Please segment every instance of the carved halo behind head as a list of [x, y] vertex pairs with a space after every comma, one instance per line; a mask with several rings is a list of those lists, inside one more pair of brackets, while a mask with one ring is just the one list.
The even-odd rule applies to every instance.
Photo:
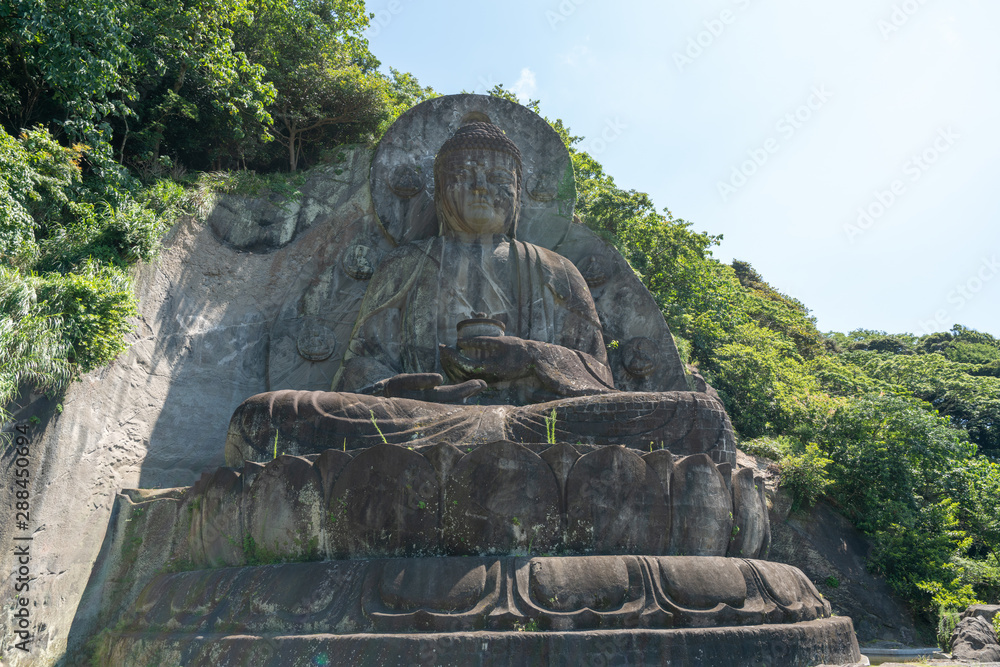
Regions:
[[520, 210], [517, 222], [517, 235], [520, 240], [553, 249], [564, 241], [571, 226], [576, 195], [572, 166], [568, 152], [560, 137], [543, 118], [523, 106], [493, 96], [461, 94], [430, 99], [410, 109], [397, 119], [382, 138], [373, 157], [370, 179], [372, 197], [376, 212], [385, 234], [395, 245], [435, 236], [439, 231], [434, 194], [435, 158], [452, 138], [468, 126], [486, 122], [521, 153], [521, 167], [519, 171]]

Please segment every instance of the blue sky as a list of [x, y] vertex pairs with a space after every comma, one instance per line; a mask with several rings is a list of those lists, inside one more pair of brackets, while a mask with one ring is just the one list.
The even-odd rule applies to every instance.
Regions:
[[372, 52], [388, 66], [410, 72], [440, 93], [484, 92], [497, 82], [541, 103], [544, 115], [563, 120], [622, 187], [648, 192], [656, 204], [693, 223], [696, 229], [725, 236], [716, 258], [749, 261], [776, 288], [805, 302], [823, 330], [849, 331], [858, 328], [917, 333], [946, 330], [956, 322], [1000, 336], [1000, 39], [1000, 3], [983, 0], [839, 0], [833, 3], [798, 0], [713, 0], [702, 2], [543, 0], [475, 4], [450, 0], [368, 0], [368, 10], [377, 14], [368, 32]]

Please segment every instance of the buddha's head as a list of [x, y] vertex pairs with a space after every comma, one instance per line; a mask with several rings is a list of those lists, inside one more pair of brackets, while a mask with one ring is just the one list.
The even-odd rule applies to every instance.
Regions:
[[468, 235], [507, 234], [513, 237], [519, 212], [519, 196], [521, 181], [521, 154], [515, 144], [495, 125], [485, 122], [473, 122], [463, 126], [443, 144], [436, 157], [434, 166], [436, 210], [442, 235]]

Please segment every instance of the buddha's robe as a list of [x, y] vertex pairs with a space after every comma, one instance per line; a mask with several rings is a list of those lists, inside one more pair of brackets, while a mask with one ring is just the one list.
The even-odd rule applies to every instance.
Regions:
[[[499, 440], [546, 443], [548, 432], [546, 421], [555, 412], [556, 440], [586, 444], [621, 444], [642, 449], [663, 447], [679, 455], [709, 453], [718, 462], [735, 462], [735, 441], [722, 404], [706, 394], [693, 392], [631, 393], [615, 391], [599, 319], [588, 286], [572, 262], [550, 250], [497, 235], [480, 242], [441, 236], [400, 247], [383, 261], [368, 287], [343, 363], [330, 392], [282, 391], [257, 394], [238, 407], [231, 420], [226, 447], [227, 464], [237, 466], [245, 460], [269, 460], [275, 451], [296, 454], [317, 453], [329, 448], [352, 449], [386, 442], [416, 446], [447, 442], [461, 447]], [[369, 395], [376, 383], [402, 373], [443, 373], [439, 345], [456, 346], [458, 322], [475, 314], [483, 313], [506, 322], [506, 335], [548, 344], [535, 377], [509, 386], [503, 382], [470, 399], [468, 406]]]
[[498, 402], [527, 403], [573, 395], [608, 392], [614, 389], [600, 323], [588, 286], [574, 265], [565, 258], [545, 248], [499, 236], [486, 238], [488, 242], [466, 242], [450, 237], [437, 237], [402, 247], [385, 259], [367, 290], [343, 364], [333, 384], [334, 391], [360, 392], [377, 382], [400, 373], [445, 373], [441, 364], [439, 345], [457, 346], [457, 323], [480, 312], [505, 322], [507, 335], [551, 344], [563, 349], [546, 350], [563, 368], [565, 376], [579, 375], [585, 387], [553, 386], [518, 400], [510, 393]]

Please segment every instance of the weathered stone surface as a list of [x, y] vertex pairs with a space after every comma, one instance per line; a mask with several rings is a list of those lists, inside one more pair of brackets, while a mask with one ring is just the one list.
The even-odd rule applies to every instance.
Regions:
[[669, 535], [669, 513], [662, 483], [656, 472], [635, 451], [620, 447], [604, 447], [587, 454], [578, 460], [571, 471], [567, 483], [567, 522], [566, 545], [574, 552], [663, 554]]
[[977, 604], [975, 605], [971, 605], [963, 612], [961, 617], [962, 619], [974, 616], [982, 618], [988, 622], [992, 622], [995, 616], [1000, 613], [1000, 605], [989, 605]]
[[[671, 487], [665, 483], [675, 471], [672, 456], [664, 450], [641, 456], [631, 448], [578, 445], [532, 446], [502, 441], [463, 450], [446, 444], [413, 448], [384, 444], [365, 450], [333, 450], [307, 457], [281, 455], [266, 464], [247, 463], [241, 472], [223, 468], [205, 476], [192, 488], [180, 491], [183, 506], [170, 505], [178, 516], [176, 538], [191, 546], [185, 559], [192, 567], [245, 565], [253, 562], [408, 554], [435, 555], [541, 553], [605, 553], [659, 555], [680, 551], [672, 544], [668, 508], [679, 503], [702, 516], [706, 508], [684, 500], [685, 485]], [[732, 523], [702, 524], [698, 539], [712, 543], [716, 551], [706, 555], [725, 556]], [[734, 502], [721, 479], [715, 479], [723, 506]], [[743, 511], [749, 523], [768, 525], [764, 513], [753, 519], [752, 507]], [[711, 466], [721, 476], [707, 457], [701, 456], [694, 463]], [[679, 458], [675, 469], [686, 470], [686, 458]]]
[[434, 200], [435, 191], [434, 162], [440, 147], [463, 125], [471, 121], [485, 121], [497, 126], [522, 150], [524, 193], [519, 231], [534, 243], [549, 247], [558, 243], [570, 228], [575, 197], [575, 187], [569, 156], [560, 138], [544, 120], [524, 107], [499, 98], [482, 95], [450, 95], [429, 100], [407, 111], [387, 130], [376, 151], [371, 168], [371, 189], [375, 208], [389, 235], [399, 244], [435, 235], [438, 231]]
[[408, 554], [437, 551], [439, 542], [438, 525], [440, 490], [434, 469], [423, 456], [406, 448], [387, 445], [381, 445], [363, 451], [346, 466], [332, 490], [328, 504], [332, 552], [337, 555], [356, 556]]
[[273, 667], [302, 664], [318, 659], [332, 666], [421, 664], [448, 667], [479, 667], [527, 664], [602, 665], [613, 667], [664, 664], [665, 658], [678, 665], [724, 665], [728, 667], [810, 667], [821, 663], [858, 665], [857, 649], [848, 618], [830, 618], [789, 626], [764, 625], [755, 627], [678, 629], [669, 631], [640, 629], [617, 632], [603, 630], [567, 632], [486, 632], [442, 634], [349, 635], [343, 636], [328, 635], [267, 637], [240, 635], [116, 635], [110, 645], [109, 666], [155, 663], [161, 661], [198, 667], [238, 664]]
[[365, 156], [364, 151], [344, 150], [337, 164], [312, 170], [294, 197], [271, 194], [258, 197], [246, 196], [233, 196], [221, 198], [208, 216], [207, 223], [218, 239], [240, 250], [267, 252], [286, 246], [312, 225], [330, 221], [337, 212], [357, 191], [359, 184], [351, 178], [353, 173], [363, 171]]
[[587, 397], [523, 407], [509, 411], [507, 421], [511, 439], [527, 442], [545, 442], [546, 418], [556, 409], [555, 435], [558, 441], [591, 444], [620, 444], [644, 451], [651, 449], [665, 449], [677, 456], [706, 453], [717, 463], [735, 463], [735, 441], [729, 421], [722, 404], [702, 394], [687, 392], [636, 393]]
[[885, 580], [868, 572], [865, 561], [872, 545], [844, 517], [822, 501], [805, 513], [790, 514], [791, 498], [784, 491], [773, 495], [773, 506], [769, 508], [769, 524], [772, 540], [767, 556], [769, 560], [791, 564], [802, 570], [830, 602], [838, 615], [852, 617], [861, 644], [890, 640], [908, 645], [918, 645], [919, 638], [909, 611], [903, 603], [894, 597]]
[[326, 516], [321, 478], [314, 464], [302, 458], [282, 454], [268, 465], [245, 490], [243, 505], [245, 521], [244, 533], [252, 542], [245, 547], [253, 552], [249, 556], [266, 561], [274, 559], [291, 560], [318, 559], [321, 553], [320, 538]]
[[459, 461], [449, 476], [445, 487], [442, 526], [443, 546], [447, 553], [460, 554], [534, 552], [547, 552], [555, 549], [560, 543], [560, 496], [558, 483], [549, 465], [536, 454], [523, 446], [507, 442], [497, 442], [478, 447]]
[[[670, 483], [673, 473], [675, 462], [675, 458], [670, 451], [661, 449], [648, 453], [643, 456], [644, 461], [658, 474], [665, 494], [665, 497], [669, 499], [670, 493]], [[727, 464], [719, 464], [720, 472], [722, 467]]]
[[[768, 567], [764, 561], [694, 557], [579, 556], [575, 557], [469, 557], [354, 560], [206, 570], [159, 575], [152, 580], [123, 619], [121, 630], [126, 633], [149, 627], [183, 628], [187, 632], [210, 635], [228, 631], [234, 624], [247, 634], [314, 633], [389, 633], [401, 631], [458, 632], [480, 629], [511, 630], [532, 620], [540, 630], [649, 627], [656, 628], [743, 626], [765, 623], [796, 624], [831, 616], [829, 607], [797, 570]], [[355, 602], [331, 604], [334, 596], [328, 581], [342, 588], [342, 597]], [[785, 585], [780, 601], [773, 591]]]
[[721, 604], [726, 604], [732, 607], [743, 607], [747, 601], [748, 590], [744, 575], [736, 561], [718, 558], [692, 560], [683, 558], [660, 558], [659, 563], [662, 574], [665, 594], [681, 606], [697, 610], [710, 610]]
[[[155, 492], [127, 491], [117, 496], [107, 537], [91, 573], [91, 580], [101, 584], [88, 587], [80, 601], [80, 608], [77, 618], [102, 628], [113, 626], [122, 615], [131, 608], [141, 592], [152, 578], [166, 569], [190, 565], [193, 559], [189, 549], [188, 531], [191, 520], [185, 489], [163, 489]], [[19, 654], [11, 651], [5, 651], [5, 660]], [[37, 628], [29, 633], [34, 637]]]
[[397, 612], [412, 612], [422, 609], [430, 609], [441, 612], [458, 613], [471, 611], [486, 594], [487, 582], [487, 564], [471, 564], [455, 559], [399, 559], [384, 563], [378, 585], [378, 595], [388, 608]]
[[631, 593], [636, 577], [630, 575], [629, 566], [632, 562], [619, 558], [596, 558], [552, 559], [535, 559], [531, 561], [526, 579], [530, 582], [529, 597], [543, 608], [558, 612], [571, 612], [583, 609], [605, 612], [621, 608]]
[[321, 479], [322, 491], [322, 498], [327, 499], [331, 496], [333, 487], [345, 467], [353, 458], [345, 452], [334, 449], [329, 449], [320, 454], [314, 464], [315, 468]]
[[[573, 224], [562, 241], [550, 248], [575, 264], [589, 285], [602, 325], [606, 342], [618, 341], [608, 351], [608, 361], [618, 390], [641, 392], [679, 391], [689, 389], [683, 367], [672, 338], [654, 299], [644, 288], [633, 270], [616, 249], [604, 240], [598, 238], [584, 224]], [[525, 234], [524, 239], [534, 243], [540, 242]], [[642, 341], [656, 342], [654, 348]]]
[[726, 492], [725, 482], [710, 458], [705, 455], [694, 455], [683, 459], [675, 466], [671, 482], [671, 517], [670, 550], [674, 554], [705, 556], [726, 554], [733, 527], [732, 499]]
[[470, 446], [503, 440], [527, 443], [548, 443], [547, 421], [555, 409], [555, 434], [558, 442], [604, 445], [620, 444], [644, 451], [663, 448], [677, 456], [706, 453], [717, 463], [735, 463], [735, 438], [722, 404], [706, 395], [690, 392], [638, 393], [574, 398], [528, 406], [459, 406], [404, 399], [387, 400], [373, 396], [335, 392], [276, 391], [255, 395], [243, 402], [233, 413], [225, 443], [226, 462], [233, 467], [241, 467], [244, 461], [266, 461], [272, 459], [276, 436], [279, 451], [297, 455], [319, 453], [330, 448], [352, 450], [384, 442], [413, 446], [443, 443]]
[[[427, 558], [323, 562], [188, 572], [156, 576], [115, 629], [102, 638], [101, 647], [109, 666], [154, 663], [288, 665], [321, 658], [326, 664], [447, 664], [528, 664], [542, 656], [590, 664], [659, 664], [668, 657], [672, 664], [785, 667], [860, 661], [849, 618], [829, 618], [829, 608], [808, 584], [798, 586], [801, 597], [788, 606], [771, 598], [772, 576], [789, 577], [753, 560], [686, 557], [589, 556], [537, 558]], [[154, 627], [166, 630], [152, 634], [143, 630]]]
[[[302, 498], [263, 503], [260, 507], [286, 506], [296, 543], [319, 543], [320, 555], [328, 557], [375, 555], [410, 552], [456, 555], [467, 554], [566, 551], [570, 553], [628, 553], [658, 555], [702, 548], [702, 555], [725, 555], [731, 548], [733, 499], [716, 466], [705, 455], [675, 459], [665, 450], [644, 455], [620, 446], [599, 447], [561, 443], [535, 453], [526, 445], [500, 441], [462, 450], [446, 444], [411, 448], [384, 444], [368, 450], [329, 451], [311, 461], [286, 455], [264, 466], [248, 463], [242, 478], [247, 489], [263, 483], [256, 478], [279, 479], [284, 460], [303, 468], [295, 476], [318, 482], [323, 493], [303, 492]], [[743, 557], [755, 557], [764, 546], [769, 522], [750, 475], [749, 488], [739, 516], [750, 539], [737, 545]], [[243, 506], [244, 534], [224, 537], [224, 544], [244, 544], [249, 534], [257, 544], [262, 531], [276, 530], [260, 513]], [[670, 509], [693, 516], [688, 532], [670, 531]], [[319, 507], [326, 507], [331, 524], [316, 527]], [[273, 553], [277, 558], [303, 558], [295, 549]], [[677, 474], [687, 476], [684, 484], [668, 484]], [[279, 494], [298, 485], [277, 486]], [[698, 476], [708, 476], [708, 487]], [[398, 540], [390, 546], [381, 539]]]
[[754, 478], [754, 469], [744, 468], [732, 476], [732, 494], [734, 510], [734, 528], [727, 555], [740, 558], [745, 554], [759, 554], [764, 543], [768, 526], [767, 508], [760, 490], [763, 485], [762, 481]]
[[191, 515], [189, 541], [193, 561], [211, 567], [221, 567], [244, 564], [242, 513], [243, 481], [239, 473], [227, 468], [220, 468], [211, 474], [205, 474], [189, 493], [189, 505]]
[[570, 471], [581, 455], [577, 449], [567, 443], [556, 443], [542, 452], [540, 456], [549, 466], [556, 478], [559, 486], [560, 509], [566, 508], [566, 485]]
[[973, 615], [962, 619], [953, 632], [950, 643], [952, 657], [963, 660], [970, 660], [980, 662], [1000, 662], [1000, 643], [991, 623], [982, 617]]

